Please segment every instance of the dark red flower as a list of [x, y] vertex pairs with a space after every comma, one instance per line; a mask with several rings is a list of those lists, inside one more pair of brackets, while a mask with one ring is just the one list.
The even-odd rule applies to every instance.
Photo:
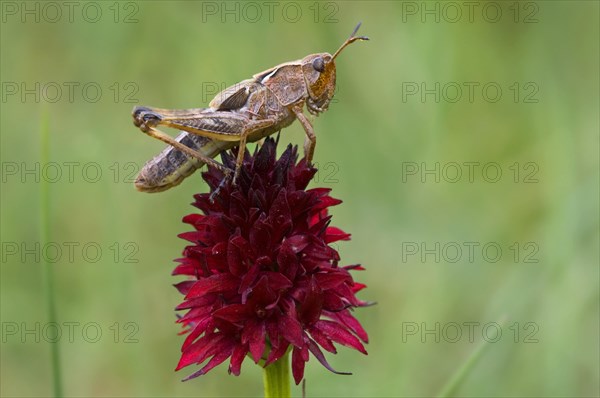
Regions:
[[[256, 364], [263, 358], [266, 366], [281, 358], [291, 346], [293, 376], [297, 384], [301, 381], [310, 352], [328, 369], [336, 373], [327, 362], [320, 348], [336, 354], [335, 342], [367, 354], [360, 340], [367, 343], [368, 335], [351, 313], [352, 308], [368, 305], [354, 295], [366, 286], [354, 281], [349, 271], [364, 269], [358, 265], [339, 267], [339, 253], [329, 244], [341, 240], [349, 240], [350, 235], [330, 225], [331, 217], [327, 213], [327, 208], [342, 202], [329, 196], [329, 188], [305, 189], [317, 170], [302, 160], [296, 164], [298, 150], [290, 144], [280, 158], [276, 159], [276, 141], [270, 138], [251, 156], [246, 154], [238, 181], [234, 184], [217, 169], [211, 168], [202, 175], [213, 193], [220, 187], [212, 199], [209, 194], [196, 194], [194, 205], [205, 214], [191, 214], [182, 219], [196, 230], [179, 235], [193, 244], [186, 247], [173, 275], [187, 275], [190, 279], [175, 285], [186, 298], [176, 309], [188, 311], [178, 321], [186, 327], [184, 333], [189, 333], [182, 346], [182, 355], [176, 370], [192, 364], [205, 365], [185, 380], [204, 374], [230, 357], [229, 372], [239, 376], [242, 361], [249, 354]], [[235, 167], [235, 154], [223, 154], [223, 163], [230, 168]]]

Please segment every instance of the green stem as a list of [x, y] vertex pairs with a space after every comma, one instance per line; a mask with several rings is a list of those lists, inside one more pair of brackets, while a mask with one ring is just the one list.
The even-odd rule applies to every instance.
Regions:
[[265, 398], [289, 398], [291, 395], [290, 391], [289, 350], [285, 355], [275, 362], [264, 368], [263, 373], [264, 388], [265, 390], [264, 394]]
[[[49, 183], [43, 178], [40, 183], [39, 207], [40, 213], [40, 235], [41, 247], [44, 247], [50, 241], [49, 206]], [[44, 258], [42, 271], [45, 294], [46, 307], [48, 320], [49, 324], [56, 324], [56, 312], [54, 283], [53, 266]], [[53, 385], [53, 393], [54, 397], [62, 397], [63, 395], [61, 376], [60, 357], [58, 340], [50, 342], [51, 354], [51, 362]], [[47, 112], [43, 110], [40, 125], [40, 161], [42, 165], [47, 164], [49, 159], [49, 141]]]

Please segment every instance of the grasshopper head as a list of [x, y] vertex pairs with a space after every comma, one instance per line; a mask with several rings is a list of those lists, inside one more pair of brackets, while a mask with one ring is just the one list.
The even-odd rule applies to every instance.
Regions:
[[302, 60], [302, 69], [307, 85], [308, 91], [307, 108], [311, 114], [317, 114], [326, 110], [334, 94], [336, 82], [336, 71], [335, 64], [331, 55], [327, 53], [321, 53], [319, 54], [313, 54], [306, 57]]
[[311, 114], [317, 114], [326, 110], [334, 94], [336, 83], [336, 69], [334, 60], [346, 46], [358, 40], [369, 40], [367, 37], [355, 35], [361, 24], [359, 23], [350, 36], [333, 55], [326, 53], [313, 54], [309, 55], [302, 60], [302, 70], [307, 84], [308, 90], [307, 108]]

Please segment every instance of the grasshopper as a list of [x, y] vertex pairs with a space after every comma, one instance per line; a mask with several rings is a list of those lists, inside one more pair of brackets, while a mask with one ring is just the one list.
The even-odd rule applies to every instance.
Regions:
[[[135, 126], [148, 135], [169, 144], [165, 150], [145, 164], [135, 182], [135, 187], [142, 192], [161, 192], [177, 185], [196, 170], [207, 164], [220, 169], [228, 176], [233, 172], [213, 159], [218, 154], [235, 146], [239, 146], [233, 182], [237, 180], [247, 142], [255, 142], [288, 126], [297, 118], [305, 131], [304, 154], [310, 165], [314, 153], [316, 138], [311, 122], [303, 112], [304, 104], [311, 114], [316, 115], [327, 110], [335, 91], [336, 71], [334, 60], [346, 46], [358, 40], [369, 40], [363, 36], [355, 36], [361, 24], [359, 23], [350, 36], [333, 55], [326, 53], [311, 54], [300, 60], [283, 63], [259, 73], [248, 79], [226, 89], [216, 95], [207, 108], [200, 108], [173, 110], [147, 107], [135, 107], [132, 113]], [[158, 130], [158, 125], [173, 128], [183, 131], [175, 138]]]

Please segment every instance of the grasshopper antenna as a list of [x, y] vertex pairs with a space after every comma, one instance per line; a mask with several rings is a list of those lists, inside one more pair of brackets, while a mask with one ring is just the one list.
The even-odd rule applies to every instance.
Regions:
[[362, 22], [359, 22], [355, 28], [354, 29], [350, 36], [333, 55], [332, 59], [335, 59], [338, 54], [346, 47], [350, 44], [358, 40], [369, 40], [369, 38], [365, 36], [355, 36], [355, 35], [360, 27]]

